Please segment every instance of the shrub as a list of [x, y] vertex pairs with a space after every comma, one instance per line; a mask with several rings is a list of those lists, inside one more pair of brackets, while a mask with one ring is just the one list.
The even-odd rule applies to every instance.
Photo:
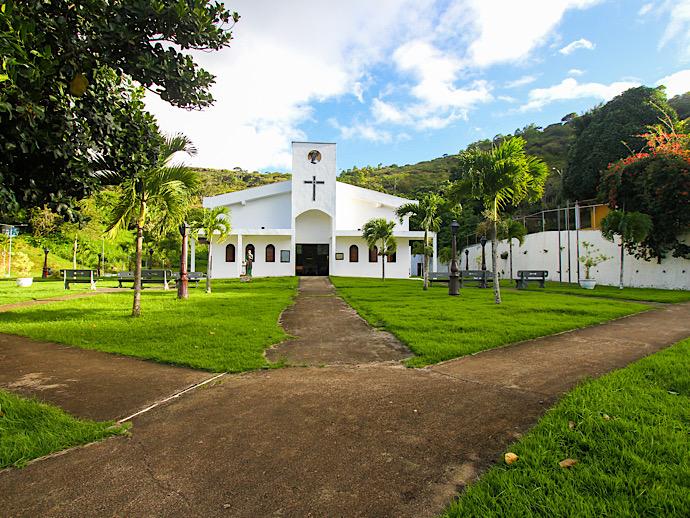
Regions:
[[29, 277], [34, 266], [33, 262], [31, 260], [27, 254], [23, 252], [17, 252], [13, 254], [12, 263], [12, 267], [15, 273], [16, 277]]

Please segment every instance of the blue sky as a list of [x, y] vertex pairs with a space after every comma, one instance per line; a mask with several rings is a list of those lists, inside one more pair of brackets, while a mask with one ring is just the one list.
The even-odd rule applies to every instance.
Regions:
[[201, 113], [171, 108], [151, 95], [146, 101], [166, 132], [184, 132], [193, 140], [200, 152], [188, 162], [198, 166], [289, 171], [291, 162], [290, 145], [291, 140], [337, 141], [339, 169], [365, 165], [414, 163], [457, 152], [474, 140], [511, 132], [532, 122], [544, 126], [558, 121], [569, 112], [582, 112], [632, 86], [665, 84], [671, 95], [690, 90], [690, 1], [506, 0], [349, 0], [307, 0], [288, 2], [238, 0], [226, 3], [241, 14], [232, 47], [217, 53], [198, 54], [195, 59], [218, 77], [213, 91], [217, 104]]

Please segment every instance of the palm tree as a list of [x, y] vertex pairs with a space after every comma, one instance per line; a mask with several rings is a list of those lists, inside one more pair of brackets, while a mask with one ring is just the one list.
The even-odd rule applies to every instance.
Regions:
[[525, 141], [522, 137], [513, 137], [503, 141], [489, 150], [473, 149], [463, 152], [460, 156], [461, 177], [451, 186], [450, 193], [457, 202], [466, 197], [480, 200], [483, 204], [486, 216], [492, 223], [493, 231], [491, 237], [495, 303], [500, 304], [501, 300], [497, 261], [497, 228], [503, 211], [509, 206], [516, 206], [524, 200], [535, 201], [541, 197], [549, 169], [541, 159], [526, 154], [524, 149]]
[[393, 229], [395, 226], [395, 221], [388, 221], [384, 218], [373, 218], [366, 223], [363, 228], [363, 236], [367, 243], [370, 249], [378, 247], [378, 255], [382, 257], [382, 280], [385, 280], [385, 268], [386, 258], [395, 253], [397, 249], [397, 244], [393, 236]]
[[214, 238], [218, 241], [222, 241], [226, 239], [231, 230], [229, 208], [221, 206], [211, 209], [204, 209], [198, 220], [194, 221], [192, 225], [194, 229], [192, 234], [197, 241], [201, 232], [208, 241], [208, 261], [206, 283], [206, 293], [211, 293], [212, 263], [212, 241]]
[[418, 202], [414, 202], [406, 203], [397, 208], [396, 213], [401, 222], [405, 216], [412, 216], [416, 218], [419, 224], [424, 231], [424, 243], [423, 252], [424, 256], [423, 277], [423, 289], [428, 290], [429, 268], [429, 258], [434, 252], [429, 240], [428, 232], [439, 232], [441, 221], [440, 211], [445, 201], [443, 197], [434, 193], [427, 193], [422, 196]]
[[137, 317], [141, 314], [141, 280], [143, 237], [144, 228], [150, 223], [155, 232], [161, 233], [179, 224], [186, 214], [193, 194], [197, 191], [199, 180], [198, 173], [181, 164], [170, 164], [175, 153], [184, 152], [191, 156], [197, 152], [187, 137], [179, 134], [165, 139], [154, 162], [147, 168], [132, 175], [110, 171], [103, 172], [102, 176], [120, 180], [118, 197], [112, 212], [110, 225], [108, 231], [112, 233], [133, 223], [136, 229], [135, 252], [134, 293], [132, 316]]
[[636, 244], [646, 239], [653, 226], [651, 218], [646, 214], [635, 212], [626, 212], [623, 210], [613, 210], [604, 217], [601, 223], [601, 232], [603, 237], [609, 241], [614, 242], [615, 236], [620, 236], [620, 264], [619, 289], [623, 289], [624, 267], [624, 251], [626, 247], [631, 248]]
[[513, 280], [513, 259], [512, 261], [513, 240], [517, 239], [520, 245], [524, 244], [525, 238], [527, 231], [526, 227], [518, 221], [513, 219], [509, 219], [502, 222], [499, 228], [499, 237], [502, 239], [507, 239], [509, 244], [509, 255], [510, 277]]

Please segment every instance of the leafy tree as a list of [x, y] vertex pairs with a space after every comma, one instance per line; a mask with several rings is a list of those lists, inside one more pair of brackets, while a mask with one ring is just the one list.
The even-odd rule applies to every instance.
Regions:
[[542, 160], [525, 152], [525, 140], [521, 137], [514, 137], [503, 141], [488, 151], [474, 149], [461, 155], [463, 173], [451, 189], [450, 194], [452, 198], [458, 200], [468, 196], [482, 201], [486, 216], [493, 223], [492, 241], [492, 266], [494, 277], [494, 294], [497, 305], [501, 303], [499, 279], [497, 264], [497, 226], [506, 207], [515, 206], [526, 200], [530, 201], [539, 199], [543, 193], [544, 183], [548, 174], [548, 168]]
[[363, 237], [366, 241], [370, 249], [376, 247], [378, 250], [378, 255], [382, 257], [382, 279], [385, 280], [385, 264], [387, 258], [396, 252], [397, 248], [397, 243], [393, 236], [393, 230], [395, 226], [395, 221], [388, 221], [384, 218], [373, 218], [366, 223], [363, 228]]
[[198, 188], [199, 181], [197, 173], [185, 166], [170, 163], [176, 153], [184, 152], [192, 156], [196, 151], [187, 138], [180, 134], [166, 139], [155, 164], [149, 168], [130, 176], [119, 171], [107, 171], [102, 174], [120, 179], [121, 183], [118, 188], [119, 196], [112, 213], [112, 222], [109, 228], [111, 232], [133, 224], [136, 229], [135, 253], [134, 294], [132, 316], [137, 317], [141, 314], [141, 281], [143, 233], [147, 224], [160, 233], [180, 223], [187, 213], [192, 197]]
[[71, 210], [76, 200], [95, 190], [101, 181], [94, 174], [93, 157], [110, 162], [110, 169], [115, 170], [128, 160], [140, 162], [143, 155], [154, 161], [157, 152], [152, 144], [156, 131], [151, 116], [145, 113], [139, 85], [157, 94], [165, 101], [184, 108], [204, 108], [213, 101], [209, 89], [215, 77], [196, 65], [189, 50], [218, 50], [230, 44], [232, 25], [239, 17], [225, 9], [222, 3], [199, 0], [162, 1], [58, 0], [27, 1], [9, 0], [3, 3], [0, 15], [0, 126], [0, 214], [18, 213], [23, 208], [47, 204], [64, 216], [73, 217]]
[[646, 141], [641, 136], [649, 125], [656, 124], [666, 114], [676, 117], [675, 112], [667, 102], [664, 88], [637, 87], [627, 90], [607, 103], [572, 121], [577, 132], [577, 136], [568, 154], [568, 164], [563, 174], [563, 186], [567, 197], [580, 200], [591, 199], [596, 197], [601, 174], [609, 164], [629, 154], [630, 150], [640, 150]]
[[519, 221], [512, 219], [502, 221], [499, 227], [499, 239], [507, 239], [509, 244], [509, 254], [510, 278], [513, 279], [513, 260], [512, 256], [513, 248], [513, 240], [516, 238], [521, 246], [524, 242], [527, 232], [527, 228]]
[[61, 218], [49, 208], [45, 204], [42, 208], [38, 207], [32, 208], [30, 212], [30, 220], [29, 220], [33, 236], [41, 241], [46, 238], [56, 231]]
[[612, 209], [620, 208], [625, 210], [646, 214], [652, 219], [653, 228], [640, 243], [630, 243], [626, 248], [637, 257], [648, 260], [655, 257], [659, 263], [670, 252], [676, 257], [690, 258], [690, 247], [677, 238], [690, 227], [690, 137], [681, 133], [646, 133], [647, 143], [647, 151], [633, 154], [610, 165], [602, 181], [603, 193]]
[[690, 118], [690, 92], [685, 92], [687, 93], [677, 95], [672, 98], [668, 100], [669, 105], [675, 110], [680, 120], [684, 120]]
[[210, 209], [202, 209], [196, 220], [192, 222], [193, 232], [193, 238], [198, 239], [201, 231], [207, 240], [209, 250], [206, 283], [206, 292], [211, 294], [212, 262], [212, 248], [213, 240], [222, 241], [226, 239], [231, 230], [230, 217], [230, 213], [228, 208], [223, 206]]
[[433, 254], [433, 250], [429, 236], [429, 232], [438, 232], [441, 224], [441, 219], [440, 210], [445, 202], [444, 198], [437, 194], [433, 193], [427, 193], [421, 197], [418, 202], [412, 202], [404, 204], [396, 209], [396, 214], [402, 223], [404, 216], [413, 216], [418, 224], [424, 231], [424, 243], [423, 252], [424, 256], [423, 273], [423, 289], [428, 290], [429, 270], [429, 258]]
[[606, 215], [601, 223], [601, 227], [602, 237], [614, 243], [616, 235], [620, 237], [620, 269], [619, 288], [623, 290], [624, 274], [624, 254], [626, 248], [632, 248], [646, 239], [652, 228], [652, 220], [648, 215], [637, 212], [628, 212], [621, 210], [613, 210]]
[[585, 269], [585, 279], [591, 279], [591, 268], [595, 267], [599, 264], [608, 260], [610, 257], [603, 254], [591, 243], [583, 240], [582, 245], [584, 252], [578, 259]]

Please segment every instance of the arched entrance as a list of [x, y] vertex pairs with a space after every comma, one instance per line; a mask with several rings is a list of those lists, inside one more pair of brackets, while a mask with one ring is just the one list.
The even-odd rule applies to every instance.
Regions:
[[295, 269], [295, 275], [312, 275], [325, 276], [329, 274], [329, 265], [330, 249], [332, 238], [332, 217], [322, 211], [313, 209], [304, 212], [295, 218], [296, 256]]

